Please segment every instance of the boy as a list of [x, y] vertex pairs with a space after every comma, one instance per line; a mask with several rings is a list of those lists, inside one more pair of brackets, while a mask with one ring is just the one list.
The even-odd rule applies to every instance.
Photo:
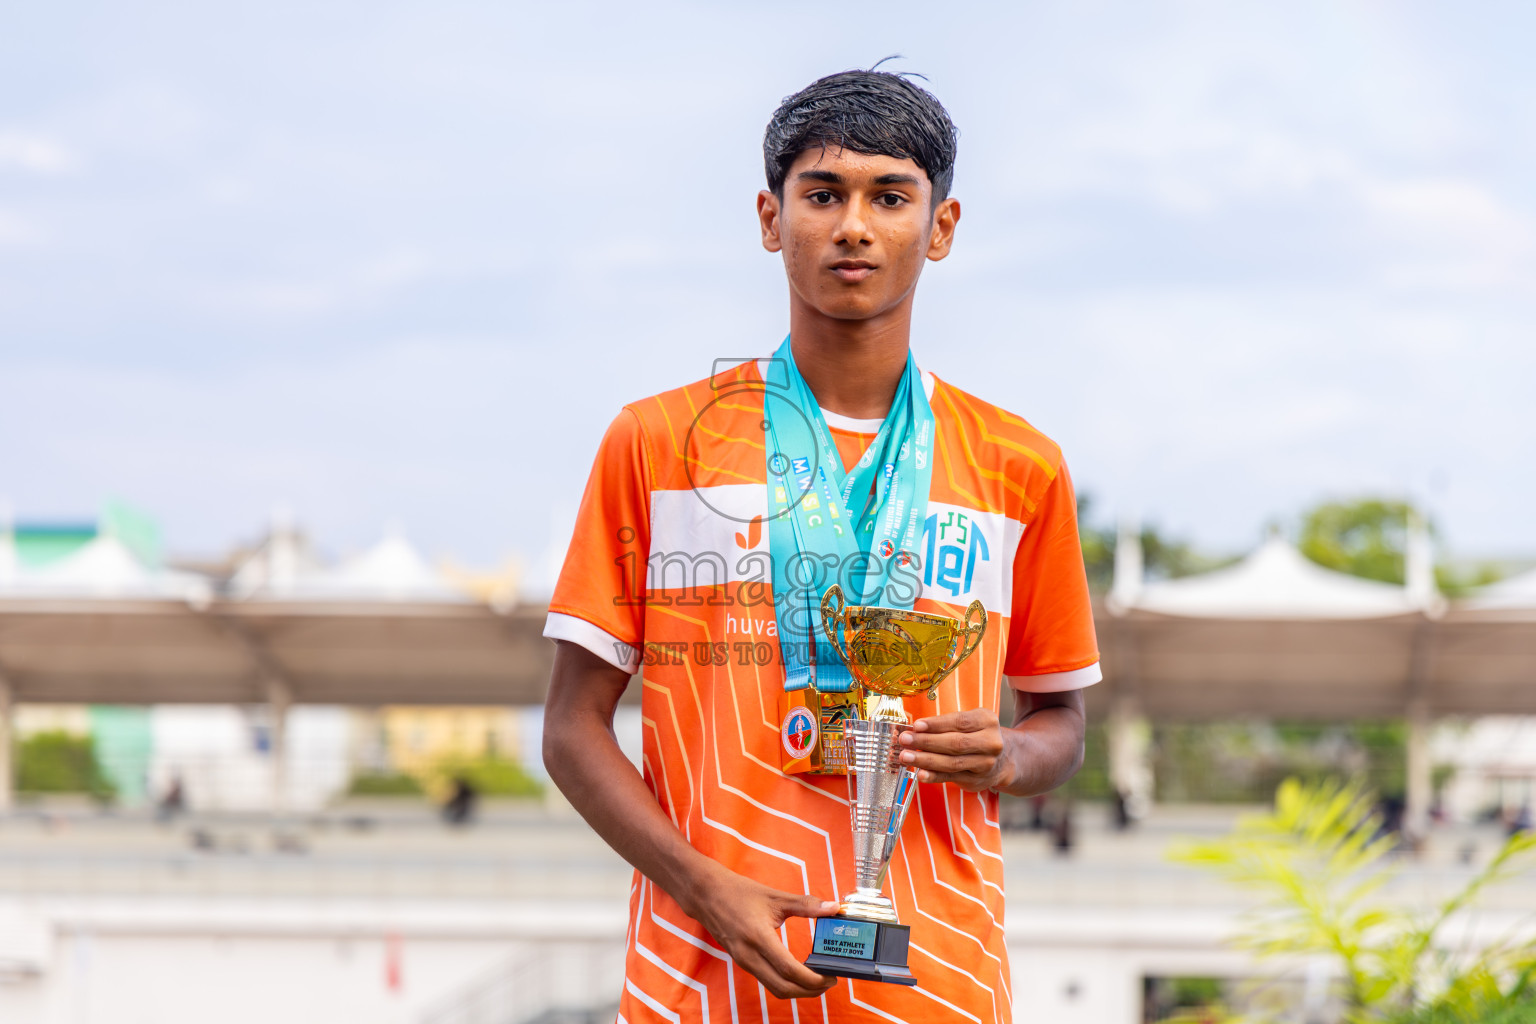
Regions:
[[[784, 101], [764, 138], [768, 186], [757, 199], [764, 248], [782, 255], [789, 284], [789, 335], [772, 358], [721, 370], [705, 380], [625, 407], [598, 452], [544, 634], [559, 642], [545, 719], [545, 760], [552, 778], [590, 824], [636, 868], [620, 1020], [1011, 1020], [997, 793], [1031, 796], [1061, 785], [1081, 764], [1084, 725], [1081, 689], [1100, 678], [1071, 485], [1057, 447], [1022, 420], [919, 371], [909, 351], [912, 298], [924, 263], [949, 254], [961, 209], [950, 192], [957, 132], [938, 100], [898, 75], [857, 70], [824, 78]], [[821, 593], [836, 580], [856, 603], [882, 604], [959, 618], [978, 599], [990, 615], [982, 647], [939, 687], [936, 704], [910, 697], [901, 759], [919, 770], [919, 788], [884, 888], [910, 932], [913, 987], [822, 977], [804, 966], [815, 917], [835, 914], [854, 872], [845, 779], [787, 769], [807, 740], [783, 713], [785, 694], [846, 686], [846, 671], [815, 635]], [[610, 731], [615, 704], [643, 663], [644, 774], [622, 755]], [[998, 722], [1000, 686], [1015, 689], [1015, 720]]]

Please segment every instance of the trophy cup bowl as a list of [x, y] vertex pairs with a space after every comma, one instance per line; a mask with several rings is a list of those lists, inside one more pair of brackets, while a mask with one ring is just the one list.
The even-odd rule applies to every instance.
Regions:
[[883, 883], [917, 785], [917, 771], [900, 763], [899, 735], [908, 721], [900, 698], [925, 692], [934, 700], [936, 687], [977, 649], [987, 626], [987, 614], [979, 601], [971, 603], [963, 620], [897, 609], [847, 605], [839, 585], [833, 584], [826, 592], [821, 605], [824, 633], [846, 662], [855, 681], [874, 696], [868, 698], [865, 717], [847, 722], [843, 728], [855, 863], [855, 891], [844, 898], [836, 916], [817, 919], [808, 966], [822, 974], [911, 985], [917, 983], [907, 966], [908, 926], [900, 925], [892, 903], [882, 892]]
[[874, 694], [897, 698], [925, 692], [935, 700], [937, 686], [977, 649], [986, 630], [987, 614], [980, 601], [972, 601], [962, 619], [892, 608], [848, 605], [839, 585], [834, 583], [824, 592], [821, 607], [823, 629], [828, 640], [840, 653], [857, 683]]

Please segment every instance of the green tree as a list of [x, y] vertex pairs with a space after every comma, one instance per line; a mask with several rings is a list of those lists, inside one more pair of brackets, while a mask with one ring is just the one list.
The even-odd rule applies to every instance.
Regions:
[[60, 730], [38, 732], [23, 739], [19, 746], [17, 761], [16, 786], [18, 791], [28, 793], [86, 793], [104, 802], [115, 798], [116, 790], [99, 763], [92, 738]]
[[[1320, 504], [1303, 514], [1299, 548], [1309, 559], [1327, 568], [1369, 579], [1398, 584], [1405, 582], [1407, 529], [1410, 516], [1419, 511], [1408, 502], [1378, 498], [1361, 498]], [[1493, 563], [1481, 563], [1457, 570], [1440, 565], [1435, 571], [1437, 586], [1447, 597], [1459, 597], [1502, 578], [1503, 572]], [[1430, 521], [1431, 535], [1436, 531]]]
[[366, 772], [353, 776], [349, 788], [349, 795], [360, 796], [422, 796], [425, 791], [419, 780], [410, 775], [396, 772]]
[[1292, 776], [1309, 782], [1346, 776], [1386, 795], [1401, 798], [1405, 791], [1406, 727], [1401, 720], [1325, 723], [1241, 720], [1200, 723], [1160, 723], [1154, 726], [1152, 752], [1157, 800], [1172, 802], [1269, 802], [1281, 782]]
[[1090, 494], [1079, 493], [1077, 504], [1079, 534], [1089, 586], [1094, 593], [1106, 593], [1113, 580], [1115, 533], [1113, 528], [1095, 525], [1093, 521], [1094, 500]]
[[1398, 584], [1405, 581], [1405, 556], [1408, 520], [1414, 510], [1407, 502], [1375, 498], [1365, 498], [1348, 501], [1329, 502], [1316, 506], [1303, 516], [1299, 548], [1307, 557], [1321, 566], [1360, 577]]
[[1386, 859], [1398, 837], [1382, 833], [1369, 792], [1359, 785], [1328, 782], [1306, 785], [1292, 778], [1279, 786], [1274, 812], [1243, 818], [1231, 835], [1218, 840], [1188, 844], [1173, 853], [1176, 860], [1208, 869], [1260, 896], [1259, 906], [1245, 917], [1235, 942], [1261, 957], [1325, 956], [1339, 967], [1347, 1024], [1482, 1024], [1536, 1020], [1536, 941], [1511, 939], [1473, 953], [1436, 940], [1449, 922], [1487, 888], [1513, 875], [1536, 848], [1536, 834], [1515, 835], [1462, 889], [1428, 914], [1412, 912], [1380, 898], [1381, 891], [1396, 871]]
[[463, 778], [482, 796], [539, 796], [543, 791], [543, 785], [526, 771], [519, 762], [491, 754], [485, 754], [476, 757], [447, 756], [439, 760], [433, 769], [439, 789], [446, 790], [454, 778]]

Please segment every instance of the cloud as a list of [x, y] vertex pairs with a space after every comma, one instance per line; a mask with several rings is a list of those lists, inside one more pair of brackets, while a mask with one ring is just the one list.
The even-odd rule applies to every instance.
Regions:
[[0, 247], [11, 248], [21, 248], [36, 244], [43, 236], [39, 228], [22, 215], [0, 207]]
[[1406, 291], [1433, 288], [1455, 290], [1512, 287], [1525, 288], [1536, 269], [1531, 263], [1532, 221], [1476, 181], [1456, 178], [1422, 178], [1391, 181], [1362, 181], [1357, 191], [1384, 239], [1395, 245], [1394, 257], [1385, 268], [1381, 279], [1387, 286]]
[[397, 246], [375, 254], [360, 256], [349, 266], [305, 273], [296, 270], [287, 278], [217, 280], [200, 287], [198, 302], [208, 309], [298, 318], [376, 305], [391, 294], [404, 290], [427, 279], [436, 268], [430, 255], [411, 246]]
[[[484, 561], [518, 543], [535, 566], [557, 511], [578, 499], [597, 437], [622, 402], [705, 375], [711, 358], [768, 350], [786, 327], [783, 275], [755, 238], [761, 126], [778, 99], [818, 74], [904, 51], [963, 129], [957, 189], [967, 211], [954, 257], [925, 271], [914, 336], [920, 360], [944, 377], [1033, 420], [1064, 443], [1079, 485], [1110, 507], [1127, 497], [1198, 539], [1237, 545], [1322, 490], [1399, 485], [1438, 466], [1462, 488], [1442, 520], [1458, 544], [1536, 546], [1525, 511], [1535, 499], [1536, 427], [1529, 409], [1533, 193], [1536, 172], [1524, 96], [1536, 80], [1509, 27], [1482, 29], [1468, 12], [1338, 0], [1283, 7], [1212, 2], [1003, 5], [946, 12], [897, 1], [880, 23], [826, 20], [810, 3], [784, 9], [826, 29], [785, 43], [728, 5], [593, 6], [390, 8], [357, 22], [274, 0], [257, 18], [222, 8], [120, 16], [112, 61], [60, 44], [33, 67], [0, 63], [0, 86], [26, 106], [0, 135], [0, 176], [20, 188], [0, 217], [0, 295], [13, 344], [0, 363], [0, 460], [26, 504], [88, 511], [106, 490], [147, 497], [177, 545], [214, 551], [259, 519], [274, 496], [293, 498], [323, 538], [370, 540], [384, 517], [403, 514], [432, 549], [461, 544]], [[31, 258], [42, 231], [69, 262]]]
[[12, 169], [43, 176], [57, 176], [75, 171], [79, 165], [77, 156], [61, 143], [48, 137], [15, 130], [0, 130], [0, 170]]

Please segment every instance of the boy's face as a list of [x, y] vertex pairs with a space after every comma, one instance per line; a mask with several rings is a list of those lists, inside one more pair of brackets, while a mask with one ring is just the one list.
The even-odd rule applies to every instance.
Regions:
[[960, 212], [958, 202], [950, 197], [931, 209], [932, 185], [925, 171], [912, 160], [820, 146], [801, 153], [786, 174], [782, 200], [767, 190], [759, 194], [758, 204], [764, 248], [782, 253], [793, 297], [830, 319], [864, 320], [878, 317], [910, 299], [926, 259], [940, 260], [949, 253]]

